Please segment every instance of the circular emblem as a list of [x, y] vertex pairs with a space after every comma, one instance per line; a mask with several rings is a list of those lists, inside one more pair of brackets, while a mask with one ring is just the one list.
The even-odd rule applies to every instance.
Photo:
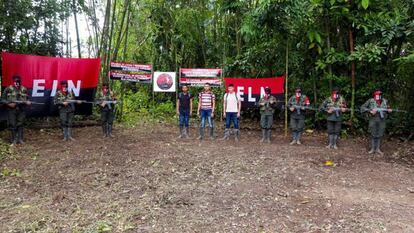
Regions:
[[172, 77], [168, 74], [164, 73], [160, 75], [159, 75], [157, 80], [157, 84], [160, 89], [163, 90], [167, 90], [171, 88], [174, 82]]

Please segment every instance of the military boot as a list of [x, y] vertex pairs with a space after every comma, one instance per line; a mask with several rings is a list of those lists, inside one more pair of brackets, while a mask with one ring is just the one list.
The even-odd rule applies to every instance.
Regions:
[[223, 140], [229, 140], [230, 136], [230, 129], [225, 129], [224, 133], [224, 137], [220, 139]]
[[235, 129], [235, 140], [237, 143], [240, 139], [240, 130], [239, 129]]
[[67, 139], [72, 141], [76, 140], [72, 137], [72, 129], [73, 128], [69, 127], [67, 129]]
[[67, 141], [68, 139], [68, 128], [67, 127], [63, 127], [63, 141]]
[[184, 127], [184, 138], [188, 139], [189, 137], [189, 128], [188, 127]]
[[338, 135], [333, 135], [333, 143], [332, 148], [336, 150], [338, 149], [337, 145]]
[[199, 137], [196, 139], [203, 140], [204, 139], [204, 135], [205, 131], [204, 133], [204, 128], [200, 127], [199, 130]]
[[114, 137], [112, 133], [113, 129], [113, 125], [112, 124], [108, 124], [108, 137], [113, 138]]
[[108, 133], [107, 124], [104, 124], [102, 125], [103, 137], [108, 137]]
[[17, 136], [17, 143], [20, 144], [24, 144], [23, 137], [23, 127], [18, 127]]
[[17, 135], [17, 130], [13, 129], [11, 129], [11, 140], [10, 140], [12, 145], [18, 144], [16, 143], [18, 142]]
[[266, 141], [267, 130], [266, 129], [262, 129], [262, 140], [261, 138], [260, 142], [263, 143]]
[[293, 132], [292, 135], [292, 142], [291, 140], [290, 145], [292, 145], [296, 144], [297, 140], [297, 132]]
[[385, 154], [380, 150], [380, 138], [376, 138], [376, 147], [375, 152], [381, 155]]
[[266, 143], [271, 143], [272, 130], [271, 129], [267, 129], [266, 138]]
[[183, 126], [180, 126], [179, 129], [180, 135], [177, 137], [180, 139], [184, 138], [184, 130]]
[[329, 143], [326, 147], [327, 149], [331, 149], [333, 145], [333, 136], [334, 135], [330, 134], [329, 133], [328, 138]]
[[214, 132], [214, 127], [210, 127], [209, 130], [209, 136], [211, 140], [214, 140], [215, 139]]
[[373, 138], [371, 140], [371, 148], [369, 152], [367, 153], [371, 154], [375, 153], [376, 147], [376, 140], [377, 139]]
[[296, 143], [299, 145], [303, 144], [301, 142], [301, 140], [300, 142], [302, 132], [297, 132]]

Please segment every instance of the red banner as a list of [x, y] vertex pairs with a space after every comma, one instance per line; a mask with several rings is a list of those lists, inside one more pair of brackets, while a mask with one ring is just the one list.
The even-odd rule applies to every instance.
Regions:
[[237, 93], [241, 96], [242, 100], [242, 107], [252, 107], [257, 106], [257, 104], [260, 99], [264, 94], [264, 87], [271, 87], [271, 94], [277, 98], [280, 102], [280, 106], [282, 106], [284, 89], [284, 81], [285, 79], [283, 75], [279, 77], [261, 78], [227, 78], [229, 77], [224, 78], [225, 84], [227, 89], [229, 84], [233, 84]]
[[[45, 103], [45, 105], [40, 105], [32, 106], [28, 111], [29, 115], [47, 115], [56, 114], [56, 107], [52, 103], [52, 98], [56, 93], [56, 91], [59, 86], [60, 81], [64, 80], [68, 80], [68, 88], [73, 91], [77, 99], [88, 100], [93, 101], [94, 94], [98, 81], [100, 69], [100, 59], [91, 59], [61, 58], [18, 54], [2, 52], [2, 89], [12, 84], [12, 76], [19, 75], [22, 81], [22, 85], [29, 89], [29, 97], [32, 101]], [[92, 110], [91, 104], [78, 107], [77, 114], [90, 114]]]

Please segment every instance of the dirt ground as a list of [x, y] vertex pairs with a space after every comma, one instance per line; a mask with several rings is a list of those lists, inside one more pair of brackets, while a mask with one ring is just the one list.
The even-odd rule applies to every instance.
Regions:
[[[403, 144], [397, 141], [387, 141], [383, 148], [386, 153], [385, 157], [372, 157], [367, 154], [367, 142], [363, 139], [349, 139], [340, 141], [340, 149], [336, 151], [324, 149], [325, 136], [317, 134], [305, 135], [302, 146], [288, 146], [289, 138], [285, 138], [281, 132], [275, 132], [272, 145], [259, 144], [260, 131], [242, 131], [242, 142], [216, 140], [199, 143], [197, 139], [177, 140], [176, 128], [169, 126], [139, 126], [131, 129], [119, 128], [115, 130], [116, 139], [103, 139], [99, 127], [75, 128], [74, 133], [77, 141], [62, 143], [59, 129], [28, 130], [25, 145], [12, 148], [18, 155], [1, 162], [0, 169], [16, 170], [18, 175], [0, 178], [0, 232], [414, 232], [414, 166], [403, 160], [393, 160], [400, 153], [413, 153], [414, 144], [410, 142]], [[334, 166], [325, 166], [327, 160], [333, 160]], [[6, 140], [7, 136], [3, 131], [2, 138]]]

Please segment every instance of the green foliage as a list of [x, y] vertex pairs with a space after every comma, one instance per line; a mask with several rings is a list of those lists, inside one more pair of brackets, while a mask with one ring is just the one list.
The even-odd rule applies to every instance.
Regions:
[[9, 144], [8, 144], [4, 142], [0, 139], [0, 162], [5, 159], [11, 156], [13, 152], [12, 149]]
[[16, 169], [11, 169], [7, 167], [5, 167], [1, 170], [0, 174], [0, 178], [11, 177], [20, 177], [21, 175], [21, 173]]
[[0, 1], [0, 32], [0, 49], [16, 52], [34, 54], [55, 56], [62, 55], [61, 50], [62, 43], [60, 27], [60, 23], [69, 16], [70, 7], [71, 1], [67, 0], [59, 1], [20, 0], [14, 1]]
[[103, 221], [99, 221], [97, 224], [97, 232], [101, 233], [106, 232], [110, 232], [112, 231], [112, 227], [110, 223]]
[[369, 62], [369, 63], [373, 62], [377, 62], [381, 61], [382, 55], [386, 54], [385, 53], [384, 48], [379, 46], [375, 44], [368, 43], [364, 45], [356, 45], [355, 50], [349, 57], [350, 60], [365, 61]]
[[[126, 94], [123, 103], [123, 121], [128, 125], [133, 125], [142, 120], [151, 122], [166, 121], [171, 121], [176, 114], [175, 107], [175, 103], [173, 103], [173, 99], [175, 99], [175, 93], [169, 95], [162, 93], [158, 93], [154, 94], [157, 98], [152, 99], [152, 93], [145, 89], [146, 88], [142, 88], [135, 92], [129, 90]], [[120, 112], [121, 104], [118, 108], [118, 113]]]

